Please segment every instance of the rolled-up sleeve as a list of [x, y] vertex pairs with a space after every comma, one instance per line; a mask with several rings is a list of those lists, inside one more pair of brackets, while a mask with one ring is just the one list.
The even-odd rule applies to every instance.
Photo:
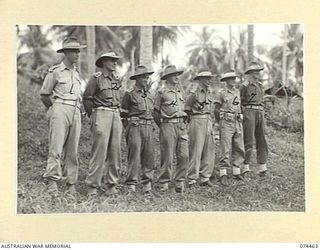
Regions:
[[126, 92], [123, 97], [121, 104], [121, 109], [120, 111], [127, 114], [129, 113], [130, 103], [130, 96], [129, 92]]
[[160, 92], [157, 92], [155, 97], [154, 104], [154, 109], [158, 111], [160, 111], [161, 105], [161, 96]]
[[196, 101], [196, 98], [194, 93], [193, 93], [189, 95], [186, 101], [185, 108], [186, 111], [191, 111], [192, 109], [192, 107]]
[[217, 93], [216, 97], [215, 95], [214, 103], [222, 104], [223, 102], [223, 96], [221, 92], [220, 92], [218, 93]]
[[56, 83], [56, 78], [55, 80], [54, 74], [53, 72], [49, 72], [46, 76], [44, 80], [44, 82], [40, 91], [40, 95], [51, 95]]

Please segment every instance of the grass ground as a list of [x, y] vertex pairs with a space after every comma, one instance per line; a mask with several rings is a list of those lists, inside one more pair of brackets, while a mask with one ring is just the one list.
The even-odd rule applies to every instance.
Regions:
[[[231, 185], [227, 187], [222, 187], [213, 175], [214, 188], [208, 188], [197, 186], [192, 189], [188, 189], [182, 194], [176, 194], [172, 188], [166, 193], [162, 194], [157, 191], [157, 182], [151, 196], [147, 197], [138, 192], [134, 194], [130, 193], [125, 185], [119, 184], [119, 194], [115, 196], [107, 196], [101, 191], [98, 197], [89, 199], [86, 195], [86, 187], [84, 181], [88, 167], [91, 144], [88, 120], [83, 120], [79, 151], [80, 162], [79, 179], [77, 186], [78, 193], [74, 196], [69, 195], [64, 192], [66, 188], [65, 183], [61, 182], [59, 187], [61, 192], [57, 197], [51, 197], [46, 191], [46, 187], [42, 175], [45, 169], [48, 150], [48, 126], [45, 114], [45, 110], [39, 99], [39, 86], [30, 85], [23, 81], [18, 81], [18, 147], [17, 196], [17, 212], [25, 214], [38, 213], [91, 213], [114, 212], [162, 212], [185, 211], [305, 211], [305, 190], [303, 132], [290, 133], [278, 130], [271, 126], [267, 126], [267, 135], [269, 146], [269, 175], [262, 178], [253, 173], [250, 178], [244, 181], [237, 181], [231, 180]], [[122, 166], [120, 170], [122, 183], [125, 177], [127, 162], [127, 155], [124, 138], [122, 144]], [[155, 151], [157, 165], [156, 178], [159, 171], [159, 163], [160, 157], [158, 140], [156, 140]], [[254, 163], [253, 170], [257, 169]]]

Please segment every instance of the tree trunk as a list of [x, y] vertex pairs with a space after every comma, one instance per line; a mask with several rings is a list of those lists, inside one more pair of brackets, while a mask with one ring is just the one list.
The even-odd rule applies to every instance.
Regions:
[[86, 51], [87, 49], [87, 58], [88, 68], [88, 72], [87, 72], [89, 77], [94, 74], [95, 70], [95, 26], [86, 26], [86, 32], [87, 46]]
[[250, 62], [254, 60], [254, 25], [248, 25], [248, 62]]
[[233, 70], [235, 69], [234, 60], [233, 53], [232, 38], [232, 27], [233, 26], [229, 25], [229, 46], [230, 62], [230, 69], [234, 69]]
[[141, 26], [140, 29], [140, 59], [139, 63], [142, 65], [144, 65], [149, 69], [151, 69], [152, 65], [152, 61], [153, 51], [152, 52], [153, 44], [153, 38], [152, 31], [153, 27], [151, 26]]
[[283, 43], [282, 60], [282, 84], [283, 86], [287, 86], [286, 82], [287, 80], [287, 52], [286, 54], [287, 48], [287, 26], [285, 23], [284, 28], [284, 34]]

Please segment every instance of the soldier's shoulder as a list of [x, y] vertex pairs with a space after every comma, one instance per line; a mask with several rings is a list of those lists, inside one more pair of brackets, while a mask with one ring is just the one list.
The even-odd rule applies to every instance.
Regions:
[[48, 71], [50, 73], [54, 72], [55, 70], [59, 68], [60, 64], [56, 64], [58, 65], [55, 65], [49, 68]]
[[94, 72], [93, 77], [97, 78], [101, 76], [102, 74], [103, 73], [99, 71], [95, 73]]
[[247, 87], [249, 85], [249, 81], [245, 80], [247, 81], [243, 81], [241, 85], [245, 87]]

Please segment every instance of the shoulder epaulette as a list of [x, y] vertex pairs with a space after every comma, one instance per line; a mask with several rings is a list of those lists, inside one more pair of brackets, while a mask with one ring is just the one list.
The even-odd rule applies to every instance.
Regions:
[[59, 64], [57, 65], [55, 65], [49, 68], [48, 71], [48, 72], [52, 72], [60, 66]]
[[249, 84], [249, 82], [248, 81], [245, 81], [241, 84], [244, 85], [246, 88]]
[[96, 72], [94, 75], [95, 78], [97, 78], [101, 76], [102, 74], [102, 72]]

